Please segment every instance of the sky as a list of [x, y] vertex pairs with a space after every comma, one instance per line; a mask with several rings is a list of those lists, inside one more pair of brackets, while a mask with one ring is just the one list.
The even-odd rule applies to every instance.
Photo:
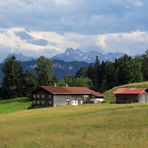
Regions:
[[25, 55], [30, 56], [37, 57], [42, 55], [50, 57], [58, 53], [62, 53], [68, 48], [80, 49], [85, 52], [90, 51], [98, 51], [103, 53], [112, 52], [123, 52], [131, 55], [140, 54], [144, 53], [148, 47], [148, 17], [147, 13], [148, 5], [148, 0], [79, 0], [11, 0], [0, 0], [0, 60], [4, 59], [9, 53], [21, 53]]

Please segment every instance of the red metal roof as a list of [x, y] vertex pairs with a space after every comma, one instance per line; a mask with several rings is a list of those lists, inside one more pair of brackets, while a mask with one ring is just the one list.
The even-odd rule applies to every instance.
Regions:
[[119, 88], [113, 93], [116, 94], [137, 94], [137, 95], [142, 93], [148, 88]]
[[53, 94], [78, 94], [89, 95], [93, 95], [99, 97], [103, 97], [103, 94], [102, 94], [98, 92], [96, 92], [86, 87], [64, 87], [56, 86], [58, 87], [50, 86], [42, 86], [40, 87], [47, 91]]

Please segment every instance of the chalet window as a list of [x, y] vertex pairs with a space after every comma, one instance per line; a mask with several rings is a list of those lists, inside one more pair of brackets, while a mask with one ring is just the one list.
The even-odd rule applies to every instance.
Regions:
[[50, 98], [51, 98], [51, 95], [47, 96]]
[[38, 93], [37, 98], [40, 98], [40, 95]]
[[33, 95], [33, 98], [36, 98], [36, 95]]
[[37, 104], [40, 104], [40, 100], [39, 101], [38, 99]]
[[49, 101], [49, 104], [52, 104], [52, 101]]
[[36, 101], [34, 100], [33, 99], [32, 104], [36, 104]]
[[45, 98], [45, 95], [43, 94], [40, 96], [43, 98]]
[[42, 103], [43, 106], [45, 103], [45, 101], [44, 100], [41, 101]]

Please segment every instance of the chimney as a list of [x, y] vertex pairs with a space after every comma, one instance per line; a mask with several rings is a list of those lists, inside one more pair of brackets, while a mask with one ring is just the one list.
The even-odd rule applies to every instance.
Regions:
[[66, 87], [68, 87], [68, 84], [66, 84]]
[[54, 86], [57, 87], [57, 85], [58, 84], [54, 83]]

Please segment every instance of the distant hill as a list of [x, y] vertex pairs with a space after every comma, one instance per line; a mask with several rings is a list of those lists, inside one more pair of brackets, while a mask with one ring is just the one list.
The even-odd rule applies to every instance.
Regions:
[[138, 88], [147, 87], [148, 89], [148, 81], [145, 82], [135, 83], [133, 83], [124, 85], [116, 87], [113, 88], [109, 90], [104, 93], [105, 97], [105, 101], [108, 103], [113, 102], [115, 102], [115, 95], [113, 95], [113, 93], [116, 89], [121, 87], [126, 88], [127, 87]]
[[[53, 60], [54, 66], [53, 64], [54, 69], [53, 71], [53, 75], [55, 75], [60, 79], [64, 77], [66, 75], [68, 75], [73, 74], [73, 75], [82, 67], [86, 67], [90, 64], [89, 63], [80, 61], [66, 62], [65, 62], [61, 60]], [[32, 71], [36, 66], [36, 60], [32, 60], [30, 61], [25, 61], [21, 62], [24, 70], [27, 71], [25, 70]], [[0, 64], [0, 82], [1, 82], [3, 77], [2, 70], [2, 64]]]
[[67, 62], [74, 61], [84, 61], [89, 63], [93, 63], [95, 60], [97, 55], [100, 61], [105, 61], [109, 60], [110, 61], [114, 61], [115, 59], [120, 57], [124, 55], [122, 52], [118, 52], [112, 53], [111, 52], [104, 54], [101, 53], [96, 51], [84, 52], [83, 52], [79, 49], [68, 48], [64, 53], [58, 54], [51, 58], [51, 59], [55, 59], [62, 60]]

